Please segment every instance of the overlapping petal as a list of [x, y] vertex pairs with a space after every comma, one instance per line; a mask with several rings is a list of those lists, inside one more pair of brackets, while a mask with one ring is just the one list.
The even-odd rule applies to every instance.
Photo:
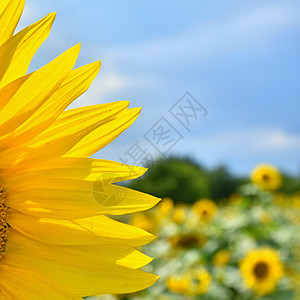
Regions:
[[2, 0], [0, 3], [0, 45], [2, 44], [12, 36], [15, 29], [21, 16], [24, 7], [25, 1], [25, 0], [14, 1], [6, 0]]
[[82, 299], [81, 297], [104, 293], [126, 293], [138, 291], [151, 285], [157, 280], [157, 276], [137, 270], [153, 260], [135, 249], [152, 241], [156, 237], [143, 230], [108, 218], [105, 214], [114, 215], [125, 214], [147, 209], [155, 205], [160, 199], [118, 185], [115, 183], [141, 176], [147, 169], [105, 160], [87, 158], [108, 144], [132, 124], [139, 114], [140, 108], [128, 109], [129, 102], [124, 101], [65, 110], [74, 100], [87, 90], [100, 68], [100, 61], [73, 70], [80, 48], [80, 44], [71, 48], [40, 69], [26, 75], [32, 57], [48, 35], [55, 17], [53, 13], [13, 35], [24, 5], [24, 0], [2, 0], [0, 4], [0, 179], [1, 194], [5, 190], [5, 207], [2, 221], [8, 223], [7, 240], [0, 240], [6, 247], [2, 256], [0, 272], [0, 299]]
[[[0, 136], [11, 132], [21, 125], [46, 102], [61, 84], [73, 67], [79, 54], [80, 45], [76, 45], [63, 53], [44, 67], [30, 74], [20, 78], [12, 82], [0, 90]], [[3, 144], [2, 147], [7, 145]]]
[[55, 299], [60, 300], [72, 299], [76, 300], [83, 299], [74, 293], [68, 291], [66, 286], [61, 286], [57, 281], [53, 281], [49, 278], [47, 278], [42, 274], [31, 269], [19, 268], [12, 267], [2, 262], [0, 273], [1, 273], [1, 292], [5, 299], [9, 300], [14, 299], [22, 300], [35, 299], [51, 300]]
[[40, 108], [10, 135], [3, 138], [1, 142], [12, 147], [29, 141], [48, 128], [67, 107], [77, 98], [86, 91], [97, 74], [100, 68], [100, 61], [79, 68], [71, 71], [67, 76], [61, 85]]
[[[39, 21], [31, 25], [19, 32], [4, 43], [0, 47], [0, 59], [1, 63], [0, 74], [0, 88], [15, 80], [20, 77], [24, 76], [27, 71], [32, 58], [36, 51], [49, 35], [51, 27], [55, 18], [55, 13], [51, 13]], [[10, 1], [11, 5], [12, 4], [19, 1]]]
[[104, 244], [118, 244], [129, 245], [135, 247], [147, 244], [155, 238], [153, 235], [143, 230], [130, 225], [124, 224], [109, 218], [103, 215], [81, 219], [71, 220], [58, 220], [43, 218], [36, 218], [16, 212], [11, 212], [7, 217], [8, 223], [16, 230], [31, 238], [47, 244], [64, 245], [81, 245]]
[[71, 150], [67, 152], [64, 156], [87, 157], [95, 153], [110, 143], [132, 124], [135, 121], [139, 114], [141, 109], [139, 108], [134, 108], [132, 109], [124, 110], [113, 120], [102, 125], [91, 132], [78, 142]]
[[[7, 252], [2, 262], [11, 268], [26, 269], [31, 268], [33, 271], [41, 274], [52, 281], [64, 282], [65, 286], [74, 293], [86, 296], [94, 294], [105, 293], [123, 293], [132, 292], [147, 287], [157, 280], [157, 276], [139, 271], [134, 269], [139, 268], [150, 262], [151, 258], [130, 247], [125, 245], [112, 244], [77, 246], [46, 245], [26, 237], [14, 230], [11, 233], [13, 240], [7, 246]], [[61, 256], [56, 254], [61, 252]]]

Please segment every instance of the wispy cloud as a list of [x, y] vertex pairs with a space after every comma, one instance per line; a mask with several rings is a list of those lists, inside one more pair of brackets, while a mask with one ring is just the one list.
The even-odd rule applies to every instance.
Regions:
[[[97, 53], [101, 53], [103, 58], [108, 65], [115, 71], [114, 75], [109, 75], [108, 79], [115, 77], [119, 79], [126, 77], [126, 84], [132, 86], [140, 87], [140, 81], [146, 82], [146, 76], [148, 81], [148, 86], [155, 81], [155, 89], [165, 84], [168, 79], [164, 72], [173, 68], [179, 69], [183, 66], [199, 64], [208, 62], [224, 56], [230, 59], [237, 54], [244, 53], [251, 53], [255, 48], [267, 49], [274, 46], [273, 42], [276, 37], [285, 30], [300, 25], [296, 10], [294, 6], [288, 3], [274, 4], [274, 3], [267, 6], [260, 6], [248, 11], [235, 11], [221, 20], [206, 22], [199, 22], [186, 30], [175, 35], [167, 36], [159, 39], [149, 40], [143, 43], [135, 43], [129, 46], [124, 45], [113, 48], [106, 49], [102, 45], [88, 50], [86, 55], [95, 57]], [[126, 62], [134, 63], [135, 68], [131, 68]], [[120, 92], [125, 85], [120, 85], [116, 87]], [[123, 74], [126, 69], [126, 76]]]
[[239, 130], [216, 134], [208, 137], [201, 137], [193, 139], [195, 143], [202, 148], [207, 147], [210, 149], [220, 149], [225, 153], [229, 152], [234, 153], [241, 152], [245, 154], [252, 153], [271, 153], [283, 151], [300, 151], [300, 135], [289, 133], [281, 129], [275, 128], [255, 128], [251, 129], [247, 129]]
[[109, 49], [109, 54], [104, 55], [110, 59], [119, 61], [129, 57], [133, 57], [137, 60], [141, 60], [150, 64], [157, 58], [163, 65], [176, 62], [178, 64], [190, 61], [209, 59], [231, 51], [240, 51], [242, 47], [250, 51], [249, 47], [256, 47], [269, 42], [275, 35], [292, 26], [299, 25], [299, 19], [295, 8], [287, 3], [282, 4], [257, 7], [251, 11], [244, 12], [236, 11], [234, 15], [228, 16], [222, 20], [206, 23], [200, 22], [184, 32], [171, 36], [167, 36], [163, 38], [149, 41], [142, 44], [136, 44], [126, 47], [113, 49]]
[[300, 135], [290, 133], [278, 128], [249, 128], [251, 129], [238, 130], [213, 134], [209, 136], [201, 136], [187, 137], [178, 147], [178, 149], [172, 149], [176, 152], [183, 153], [187, 153], [196, 157], [201, 161], [212, 162], [231, 162], [238, 168], [239, 161], [243, 164], [253, 162], [258, 163], [262, 161], [277, 164], [281, 162], [283, 167], [294, 164], [294, 171], [297, 166], [300, 149]]

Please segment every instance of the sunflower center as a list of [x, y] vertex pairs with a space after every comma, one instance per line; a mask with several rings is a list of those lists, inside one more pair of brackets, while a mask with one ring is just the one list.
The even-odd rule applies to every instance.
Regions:
[[2, 251], [3, 253], [5, 249], [5, 245], [7, 241], [6, 235], [8, 227], [7, 223], [6, 222], [6, 213], [7, 207], [4, 205], [6, 193], [5, 194], [5, 190], [0, 184], [0, 259], [2, 255]]
[[190, 247], [197, 246], [198, 240], [197, 236], [190, 234], [186, 234], [188, 235], [184, 235], [179, 238], [178, 245], [182, 247]]
[[270, 180], [270, 176], [266, 174], [265, 173], [262, 177], [263, 181], [269, 181]]
[[261, 279], [265, 277], [266, 277], [267, 273], [268, 275], [269, 269], [268, 265], [264, 262], [260, 262], [256, 264], [254, 268], [254, 273], [256, 277]]

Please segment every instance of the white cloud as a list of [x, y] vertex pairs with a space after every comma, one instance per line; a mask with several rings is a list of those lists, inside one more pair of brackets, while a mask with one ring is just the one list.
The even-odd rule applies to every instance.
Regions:
[[286, 132], [284, 130], [275, 128], [256, 128], [252, 129], [231, 131], [223, 133], [219, 133], [211, 136], [203, 136], [186, 138], [184, 143], [189, 146], [190, 149], [201, 149], [201, 151], [207, 152], [211, 151], [216, 154], [217, 153], [223, 156], [230, 155], [249, 156], [247, 155], [268, 154], [281, 153], [283, 154], [290, 151], [294, 152], [298, 151], [300, 154], [300, 135]]
[[[159, 70], [168, 70], [175, 67], [180, 68], [184, 65], [205, 62], [227, 55], [234, 55], [252, 51], [257, 47], [268, 49], [268, 47], [273, 47], [273, 39], [281, 32], [289, 28], [300, 24], [296, 10], [292, 5], [287, 3], [275, 4], [274, 3], [268, 6], [261, 6], [249, 11], [238, 11], [234, 14], [217, 21], [205, 23], [201, 22], [188, 29], [184, 32], [172, 36], [168, 36], [158, 39], [146, 41], [145, 43], [136, 43], [129, 46], [119, 45], [118, 47], [106, 49], [101, 44], [101, 48], [94, 47], [86, 52], [86, 56], [97, 57], [96, 53], [101, 53], [106, 62], [115, 73], [110, 77], [120, 78], [124, 78], [120, 65], [124, 67], [124, 62], [135, 63], [135, 67], [132, 71], [125, 63], [126, 72], [126, 84], [132, 86], [140, 87], [139, 83], [143, 81], [149, 89], [151, 83], [153, 88], [163, 87], [168, 80], [165, 75], [164, 71], [160, 72]], [[145, 72], [135, 70], [142, 68], [148, 71]], [[122, 85], [118, 85], [114, 90], [122, 88]]]
[[128, 85], [130, 81], [126, 78], [122, 76], [115, 72], [116, 73], [99, 74], [97, 78], [94, 81], [92, 85], [86, 93], [82, 95], [79, 99], [72, 104], [69, 108], [79, 107], [83, 105], [90, 105], [99, 104], [101, 100], [105, 102], [105, 97], [111, 93], [123, 88], [124, 88]]

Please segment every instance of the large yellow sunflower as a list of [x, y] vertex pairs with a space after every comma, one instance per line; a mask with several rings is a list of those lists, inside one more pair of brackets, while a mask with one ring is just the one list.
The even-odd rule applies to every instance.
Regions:
[[0, 249], [1, 253], [0, 270], [0, 299], [34, 299], [81, 299], [85, 296], [106, 293], [128, 293], [143, 289], [153, 284], [157, 280], [157, 276], [137, 270], [152, 260], [134, 248], [154, 240], [152, 235], [140, 229], [113, 220], [104, 215], [118, 215], [148, 209], [157, 203], [157, 198], [115, 185], [113, 183], [138, 177], [144, 173], [145, 169], [105, 160], [87, 158], [105, 146], [132, 124], [139, 114], [140, 108], [127, 109], [129, 103], [125, 102], [97, 105], [64, 111], [70, 103], [87, 90], [100, 68], [100, 61], [73, 70], [80, 49], [79, 45], [74, 46], [37, 71], [26, 75], [29, 64], [37, 49], [47, 37], [55, 17], [52, 13], [14, 35], [14, 31], [23, 10], [24, 0], [0, 0], [0, 7], [0, 209]]
[[263, 248], [250, 251], [247, 255], [242, 261], [240, 265], [240, 269], [242, 273], [244, 279], [245, 285], [249, 288], [254, 290], [256, 294], [260, 295], [264, 295], [272, 292], [276, 287], [277, 281], [282, 277], [283, 273], [283, 267], [281, 262], [280, 262], [278, 253], [274, 250], [270, 248]]
[[253, 183], [257, 185], [264, 190], [270, 191], [275, 190], [281, 187], [282, 183], [282, 177], [279, 171], [273, 166], [267, 164], [263, 164], [258, 166], [252, 171], [251, 175], [251, 179]]

